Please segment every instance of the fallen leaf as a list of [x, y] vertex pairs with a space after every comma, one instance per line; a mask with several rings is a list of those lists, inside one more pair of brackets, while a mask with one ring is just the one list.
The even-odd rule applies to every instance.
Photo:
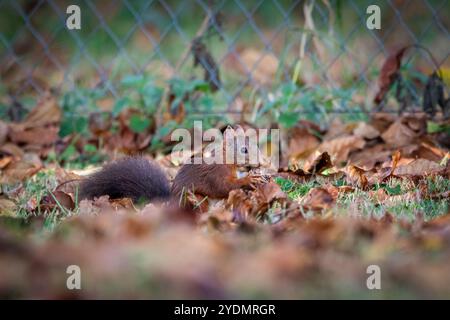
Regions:
[[233, 221], [240, 222], [246, 220], [250, 215], [252, 211], [253, 204], [249, 196], [241, 189], [232, 190], [229, 194], [226, 204], [227, 208], [232, 209], [233, 215]]
[[381, 136], [386, 143], [392, 147], [396, 148], [404, 146], [415, 143], [418, 138], [423, 135], [426, 131], [426, 119], [422, 116], [406, 116], [408, 117], [403, 117], [394, 122]]
[[271, 181], [271, 182], [258, 185], [257, 189], [263, 197], [261, 197], [261, 198], [265, 204], [270, 204], [272, 201], [277, 200], [283, 200], [287, 199], [287, 195], [281, 190], [280, 186], [276, 183]]
[[362, 189], [366, 188], [368, 184], [368, 180], [366, 176], [365, 177], [365, 172], [364, 170], [353, 165], [349, 165], [347, 168], [346, 173], [347, 171], [347, 177], [350, 183], [357, 186]]
[[73, 210], [75, 208], [75, 204], [71, 196], [68, 194], [62, 191], [54, 191], [49, 194], [45, 195], [41, 200], [40, 204], [42, 212], [43, 211], [51, 211], [55, 208], [60, 208], [60, 206], [69, 210]]
[[24, 155], [24, 151], [19, 147], [15, 144], [11, 143], [7, 143], [0, 147], [0, 153], [1, 153], [12, 156], [17, 159], [19, 159], [23, 157]]
[[353, 134], [356, 136], [364, 138], [369, 140], [374, 139], [380, 136], [380, 132], [372, 126], [371, 125], [364, 122], [360, 122], [357, 127], [353, 130]]
[[39, 127], [44, 127], [48, 125], [52, 125], [59, 124], [61, 117], [61, 111], [55, 97], [49, 94], [46, 94], [39, 100], [36, 107], [32, 109], [23, 122], [17, 125], [23, 129], [27, 129]]
[[55, 126], [45, 127], [40, 127], [32, 128], [24, 130], [21, 126], [17, 127], [12, 125], [11, 130], [9, 135], [12, 142], [17, 143], [22, 143], [34, 145], [50, 145], [54, 143], [58, 139], [59, 127]]
[[323, 138], [324, 141], [329, 141], [334, 139], [340, 137], [351, 135], [354, 129], [355, 129], [355, 125], [353, 124], [344, 123], [339, 117], [335, 117], [328, 126], [328, 129]]
[[312, 188], [305, 197], [302, 203], [305, 208], [314, 211], [318, 211], [331, 208], [335, 202], [337, 196], [332, 194], [324, 188]]
[[119, 199], [112, 199], [111, 201], [111, 205], [117, 210], [121, 208], [130, 209], [134, 209], [134, 207], [132, 199], [128, 198], [121, 198]]
[[41, 97], [35, 108], [33, 108], [23, 121], [19, 123], [14, 123], [10, 124], [9, 136], [12, 141], [16, 143], [21, 143], [40, 146], [53, 144], [58, 139], [59, 125], [61, 118], [61, 111], [57, 103], [56, 98], [48, 94]]
[[371, 115], [371, 116], [369, 124], [372, 126], [381, 133], [387, 130], [391, 124], [397, 120], [397, 116], [395, 114], [383, 112], [376, 112]]
[[392, 158], [391, 167], [381, 168], [385, 170], [380, 170], [376, 176], [377, 176], [377, 182], [380, 183], [384, 181], [391, 176], [399, 164], [399, 163], [401, 159], [401, 154], [398, 150], [393, 154]]
[[343, 162], [348, 160], [348, 155], [349, 157], [350, 152], [364, 148], [365, 142], [363, 138], [355, 136], [345, 136], [326, 141], [324, 141], [318, 148], [318, 152], [327, 152], [331, 157], [331, 159], [335, 164], [339, 165]]
[[12, 184], [18, 182], [24, 181], [25, 179], [29, 178], [42, 169], [42, 164], [37, 164], [29, 161], [25, 161], [19, 160], [21, 161], [14, 161], [4, 168], [0, 177], [0, 184]]
[[314, 174], [318, 174], [329, 168], [333, 167], [330, 156], [327, 152], [323, 152], [313, 158], [310, 162], [308, 161], [305, 165], [304, 169], [307, 173]]
[[391, 150], [387, 149], [386, 148], [385, 144], [377, 144], [372, 147], [367, 147], [359, 151], [355, 151], [349, 158], [349, 163], [355, 165], [364, 169], [365, 170], [371, 170], [377, 165], [381, 164], [388, 160], [391, 154]]
[[313, 151], [320, 143], [319, 139], [308, 130], [309, 129], [303, 128], [295, 127], [290, 130], [289, 135], [290, 135], [289, 140], [289, 145], [288, 149], [289, 159], [294, 159], [305, 158], [309, 156]]
[[433, 174], [439, 174], [443, 172], [445, 168], [437, 163], [429, 160], [423, 159], [416, 159], [408, 164], [399, 166], [393, 171], [393, 175], [398, 176], [421, 176]]
[[445, 158], [446, 151], [430, 144], [425, 142], [422, 142], [418, 147], [418, 148], [411, 153], [411, 156], [415, 158], [421, 158], [436, 162], [439, 162], [444, 156]]
[[381, 69], [378, 81], [378, 91], [374, 99], [375, 104], [379, 105], [384, 98], [386, 94], [389, 90], [394, 81], [397, 79], [399, 69], [401, 65], [402, 59], [405, 53], [409, 46], [405, 46], [398, 49], [389, 55], [385, 61]]

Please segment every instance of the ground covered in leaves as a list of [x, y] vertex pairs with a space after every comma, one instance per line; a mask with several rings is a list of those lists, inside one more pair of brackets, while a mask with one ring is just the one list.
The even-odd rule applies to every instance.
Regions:
[[[61, 160], [71, 147], [81, 158], [90, 152], [86, 145], [99, 145], [100, 139], [105, 149], [116, 147], [140, 150], [145, 134], [132, 133], [125, 122], [120, 122], [121, 129], [111, 134], [93, 119], [90, 127], [92, 135], [89, 141], [74, 141], [72, 136], [63, 140], [57, 136], [62, 115], [55, 98], [46, 97], [20, 122], [0, 122], [0, 167], [1, 171], [0, 222], [0, 297], [5, 298], [335, 298], [442, 298], [450, 295], [450, 218], [448, 205], [450, 185], [448, 149], [442, 143], [442, 132], [431, 131], [429, 117], [420, 113], [408, 114], [374, 113], [367, 122], [344, 123], [337, 118], [324, 129], [311, 122], [302, 120], [290, 129], [283, 130], [281, 169], [270, 173], [266, 182], [249, 191], [233, 190], [227, 199], [210, 204], [206, 212], [188, 217], [182, 214], [168, 213], [164, 204], [133, 204], [128, 198], [112, 202], [106, 197], [78, 202], [76, 180], [99, 165], [101, 161], [85, 170], [73, 170]], [[82, 290], [69, 291], [66, 287], [68, 265], [79, 265], [82, 272]], [[381, 290], [367, 290], [367, 266], [374, 264], [381, 268]], [[171, 162], [169, 156], [155, 153], [154, 157], [172, 178], [180, 165]], [[433, 121], [435, 126], [446, 122]]]

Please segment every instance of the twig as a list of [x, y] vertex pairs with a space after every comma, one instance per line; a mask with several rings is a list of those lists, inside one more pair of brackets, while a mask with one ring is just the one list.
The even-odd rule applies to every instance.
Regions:
[[[194, 38], [189, 45], [184, 51], [176, 65], [174, 70], [174, 74], [178, 74], [179, 71], [189, 56], [195, 39], [202, 37], [209, 27], [209, 22], [212, 15], [210, 10], [208, 10], [207, 16], [206, 16], [196, 34]], [[163, 93], [161, 100], [156, 112], [156, 127], [159, 128], [162, 126], [164, 119], [164, 106], [166, 106], [170, 91], [170, 87], [166, 86]]]

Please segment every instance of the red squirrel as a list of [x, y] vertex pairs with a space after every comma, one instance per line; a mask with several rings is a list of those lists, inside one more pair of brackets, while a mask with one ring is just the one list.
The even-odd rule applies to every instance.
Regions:
[[[149, 161], [142, 157], [131, 157], [120, 160], [107, 165], [101, 170], [84, 179], [80, 185], [80, 199], [91, 199], [107, 194], [111, 199], [128, 197], [135, 201], [142, 199], [147, 201], [176, 199], [177, 203], [185, 193], [189, 192], [199, 198], [220, 199], [227, 198], [231, 190], [243, 188], [251, 188], [253, 184], [263, 181], [260, 175], [248, 175], [241, 178], [237, 177], [239, 166], [236, 160], [236, 155], [240, 152], [248, 162], [249, 140], [233, 139], [239, 134], [243, 134], [242, 128], [238, 126], [236, 130], [229, 127], [226, 131], [231, 130], [232, 134], [235, 159], [231, 164], [220, 164], [214, 163], [208, 164], [203, 161], [199, 164], [184, 164], [178, 172], [170, 189], [169, 182], [162, 169], [155, 163]], [[226, 138], [222, 143], [224, 152], [226, 149]], [[257, 156], [262, 159], [259, 151]]]

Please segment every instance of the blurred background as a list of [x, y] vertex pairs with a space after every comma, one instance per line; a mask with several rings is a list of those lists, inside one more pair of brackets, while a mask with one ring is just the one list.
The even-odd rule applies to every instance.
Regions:
[[[286, 0], [248, 1], [203, 0], [181, 1], [162, 0], [68, 1], [39, 0], [17, 1], [2, 0], [0, 4], [0, 93], [3, 117], [11, 104], [20, 105], [25, 110], [35, 103], [35, 97], [49, 90], [60, 96], [67, 121], [61, 132], [63, 136], [76, 129], [73, 124], [83, 125], [82, 113], [112, 110], [116, 115], [126, 108], [143, 107], [148, 114], [160, 111], [157, 106], [167, 100], [169, 87], [173, 110], [186, 95], [190, 97], [184, 106], [189, 116], [220, 117], [246, 116], [252, 122], [268, 115], [286, 126], [297, 122], [299, 113], [310, 120], [320, 121], [337, 112], [359, 118], [362, 111], [369, 112], [381, 65], [389, 54], [405, 45], [417, 45], [407, 56], [402, 66], [405, 84], [412, 104], [419, 104], [426, 79], [438, 66], [448, 84], [450, 44], [449, 22], [450, 0], [412, 0], [357, 1], [328, 0], [290, 1]], [[67, 30], [65, 23], [67, 18], [66, 9], [72, 3], [81, 7], [81, 30]], [[371, 3], [381, 7], [381, 30], [368, 30], [366, 9]], [[131, 91], [140, 91], [139, 101], [130, 99]]]
[[[450, 140], [450, 0], [114, 0], [110, 1], [0, 0], [0, 298], [311, 298], [450, 298], [449, 144]], [[194, 223], [186, 223], [186, 216], [166, 214], [164, 206], [137, 207], [128, 199], [108, 201], [107, 197], [78, 203], [77, 182], [106, 162], [132, 153], [156, 160], [172, 179], [182, 163], [170, 160], [170, 153], [175, 142], [169, 138], [174, 127], [191, 128], [194, 120], [202, 120], [203, 129], [237, 123], [244, 127], [280, 128], [281, 141], [262, 141], [269, 154], [280, 151], [280, 170], [266, 186], [246, 193], [231, 193], [225, 204], [214, 205]], [[66, 290], [67, 265], [77, 264], [83, 269], [82, 291]], [[368, 264], [382, 266], [383, 290], [369, 291], [366, 284]], [[67, 30], [67, 6], [76, 4], [81, 8], [81, 30]], [[367, 29], [367, 6], [374, 4], [381, 8], [381, 30]], [[235, 223], [238, 210], [247, 220]]]

